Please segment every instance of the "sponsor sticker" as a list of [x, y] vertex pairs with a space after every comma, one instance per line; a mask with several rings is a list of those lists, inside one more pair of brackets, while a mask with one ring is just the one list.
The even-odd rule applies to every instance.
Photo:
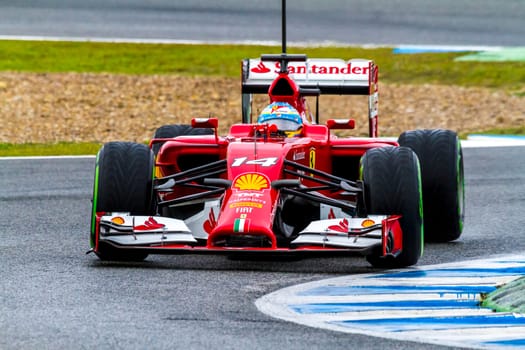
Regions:
[[345, 218], [344, 218], [336, 225], [330, 225], [328, 228], [329, 230], [346, 233], [349, 231], [349, 224], [347, 219]]
[[[289, 62], [288, 67], [288, 73], [294, 75], [294, 79], [319, 79], [323, 80], [330, 79], [344, 79], [350, 77], [355, 80], [367, 80], [370, 73], [370, 61], [366, 60], [354, 60], [346, 61], [339, 59], [310, 59], [305, 62]], [[258, 59], [251, 59], [249, 64], [253, 67], [250, 70], [250, 78], [260, 78], [264, 77], [270, 79], [280, 72], [280, 62], [263, 62]]]
[[111, 222], [114, 224], [119, 225], [123, 225], [125, 222], [124, 218], [120, 217], [121, 216], [118, 216], [111, 218]]
[[373, 220], [369, 219], [365, 219], [361, 224], [361, 226], [365, 228], [368, 227], [372, 226], [376, 223]]
[[166, 227], [165, 226], [165, 225], [156, 221], [153, 217], [149, 217], [143, 224], [134, 226], [133, 229], [136, 231], [144, 231], [155, 230]]
[[306, 155], [305, 156], [305, 152], [302, 151], [294, 153], [293, 158], [294, 161], [305, 159]]
[[238, 202], [230, 204], [229, 207], [230, 208], [246, 207], [261, 208], [263, 207], [263, 204], [254, 202], [243, 201], [245, 202]]
[[258, 191], [270, 188], [269, 187], [269, 183], [268, 179], [264, 176], [260, 174], [256, 173], [248, 173], [238, 176], [233, 184], [233, 187], [242, 190], [254, 190]]
[[315, 148], [311, 148], [310, 151], [310, 155], [309, 166], [311, 169], [315, 169], [316, 159], [316, 152]]

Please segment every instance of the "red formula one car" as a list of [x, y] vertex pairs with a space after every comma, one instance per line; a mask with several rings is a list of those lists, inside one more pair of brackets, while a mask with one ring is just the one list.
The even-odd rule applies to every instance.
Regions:
[[[303, 55], [284, 54], [244, 60], [242, 67], [242, 123], [232, 125], [227, 135], [219, 136], [217, 118], [193, 119], [190, 125], [166, 125], [159, 128], [148, 146], [129, 142], [109, 142], [100, 149], [96, 162], [90, 243], [93, 251], [102, 260], [142, 260], [149, 254], [263, 254], [328, 255], [361, 254], [376, 267], [401, 267], [416, 264], [422, 253], [425, 240], [446, 241], [457, 239], [462, 231], [464, 204], [462, 149], [457, 135], [449, 130], [418, 130], [404, 132], [397, 140], [377, 138], [378, 68], [371, 60], [308, 59]], [[308, 108], [306, 96], [317, 96], [317, 106], [321, 94], [354, 95], [369, 96], [369, 137], [337, 137], [337, 129], [354, 129], [353, 119], [329, 119], [323, 124], [319, 123], [318, 113]], [[270, 103], [256, 121], [252, 114], [252, 94], [268, 93]]]

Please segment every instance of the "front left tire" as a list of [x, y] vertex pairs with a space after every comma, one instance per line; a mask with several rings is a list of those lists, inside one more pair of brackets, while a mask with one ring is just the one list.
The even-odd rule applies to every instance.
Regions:
[[424, 221], [425, 237], [427, 241], [438, 242], [448, 242], [458, 239], [462, 233], [465, 211], [465, 202], [463, 156], [461, 145], [457, 134], [453, 131], [442, 129], [424, 129], [420, 130], [407, 131], [401, 134], [398, 140], [400, 146], [410, 147], [417, 155], [421, 166], [423, 195]]
[[103, 242], [98, 242], [95, 230], [95, 220], [97, 212], [125, 212], [131, 215], [154, 215], [154, 207], [152, 186], [153, 182], [154, 160], [153, 152], [146, 145], [130, 142], [109, 142], [102, 147], [97, 155], [93, 193], [93, 198], [91, 232], [91, 245], [95, 250], [96, 255], [102, 260], [125, 261], [141, 261], [148, 257], [145, 253], [121, 250]]

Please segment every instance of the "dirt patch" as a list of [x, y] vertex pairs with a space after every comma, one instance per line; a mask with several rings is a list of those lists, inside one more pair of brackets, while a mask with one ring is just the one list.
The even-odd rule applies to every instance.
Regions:
[[[86, 141], [104, 142], [116, 140], [143, 141], [149, 140], [157, 127], [167, 124], [189, 123], [192, 117], [217, 116], [220, 121], [220, 133], [226, 133], [230, 124], [241, 121], [240, 84], [237, 78], [196, 78], [171, 75], [149, 75], [145, 76], [71, 73], [40, 74], [0, 72], [0, 141], [13, 143], [73, 141], [77, 142]], [[446, 128], [462, 133], [477, 132], [488, 129], [520, 126], [525, 124], [525, 98], [511, 95], [499, 90], [430, 85], [402, 85], [380, 84], [379, 129], [382, 136], [398, 136], [402, 131], [419, 128]], [[320, 101], [322, 121], [328, 118], [356, 118], [355, 135], [366, 135], [368, 126], [366, 118], [367, 101], [365, 97], [322, 96]], [[259, 96], [256, 104], [260, 109], [267, 101], [267, 97]]]

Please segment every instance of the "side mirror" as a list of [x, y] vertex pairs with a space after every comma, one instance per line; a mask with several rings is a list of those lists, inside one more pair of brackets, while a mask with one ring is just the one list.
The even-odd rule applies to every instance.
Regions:
[[218, 118], [193, 118], [191, 122], [191, 126], [194, 128], [208, 128], [217, 129], [218, 127]]
[[191, 122], [191, 126], [194, 128], [210, 128], [214, 130], [215, 141], [218, 142], [219, 139], [218, 134], [218, 118], [193, 118]]
[[331, 130], [338, 129], [354, 129], [355, 127], [355, 120], [351, 119], [328, 119], [326, 123], [327, 127]]

